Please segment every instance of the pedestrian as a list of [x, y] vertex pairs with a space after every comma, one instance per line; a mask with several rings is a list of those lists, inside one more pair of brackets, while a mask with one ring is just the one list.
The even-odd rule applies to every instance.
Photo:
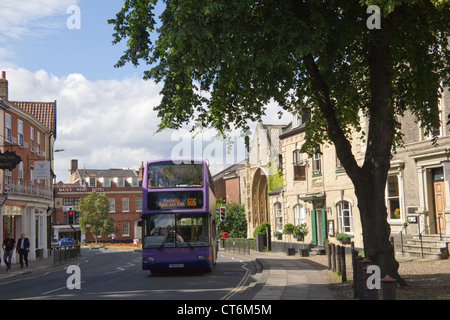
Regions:
[[15, 241], [12, 237], [12, 233], [7, 233], [7, 235], [3, 242], [2, 246], [4, 251], [4, 262], [6, 265], [6, 271], [11, 270], [11, 262], [15, 247]]
[[28, 254], [30, 246], [30, 242], [28, 238], [27, 237], [26, 238], [24, 232], [23, 234], [22, 232], [21, 237], [17, 242], [17, 252], [19, 253], [21, 269], [23, 266], [24, 260], [27, 268], [28, 266]]

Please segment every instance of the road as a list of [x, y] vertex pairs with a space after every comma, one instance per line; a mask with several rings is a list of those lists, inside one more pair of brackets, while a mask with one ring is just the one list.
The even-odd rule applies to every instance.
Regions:
[[79, 271], [79, 281], [76, 277], [77, 273], [68, 272], [69, 265], [56, 267], [40, 272], [35, 272], [16, 278], [3, 280], [0, 284], [0, 299], [65, 300], [100, 300], [104, 299], [157, 300], [214, 300], [251, 299], [251, 290], [244, 290], [247, 284], [256, 281], [254, 277], [257, 270], [251, 260], [240, 260], [227, 253], [219, 253], [218, 261], [213, 271], [207, 274], [184, 274], [155, 276], [141, 269], [141, 252], [121, 250], [94, 250], [82, 249], [82, 257], [73, 263]]

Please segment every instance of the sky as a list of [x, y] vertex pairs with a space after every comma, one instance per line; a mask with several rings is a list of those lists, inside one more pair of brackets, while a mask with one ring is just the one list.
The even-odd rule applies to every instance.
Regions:
[[[245, 158], [245, 146], [239, 131], [231, 133], [232, 147], [227, 146], [226, 142], [216, 139], [216, 132], [208, 130], [194, 136], [189, 130], [189, 126], [177, 131], [167, 130], [156, 134], [159, 119], [153, 108], [159, 104], [161, 97], [159, 93], [164, 84], [142, 79], [145, 66], [134, 67], [130, 63], [120, 68], [113, 68], [125, 49], [125, 42], [113, 46], [113, 26], [106, 23], [122, 8], [123, 0], [0, 0], [0, 70], [5, 71], [9, 86], [9, 101], [37, 101], [48, 102], [57, 101], [57, 138], [55, 142], [55, 149], [65, 150], [55, 153], [54, 169], [58, 181], [68, 182], [68, 172], [71, 159], [78, 159], [79, 168], [94, 169], [125, 168], [138, 169], [142, 162], [166, 158], [192, 157], [209, 159], [212, 175]], [[281, 120], [277, 114], [280, 109], [276, 104], [269, 104], [263, 122], [273, 124], [289, 124], [290, 116], [286, 113]], [[255, 128], [256, 124], [252, 122], [251, 127]], [[160, 13], [163, 8], [156, 8]]]

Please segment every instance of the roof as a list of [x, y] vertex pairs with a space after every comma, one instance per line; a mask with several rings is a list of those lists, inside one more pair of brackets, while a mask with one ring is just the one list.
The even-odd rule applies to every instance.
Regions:
[[78, 173], [80, 177], [109, 177], [113, 178], [118, 177], [138, 177], [138, 175], [135, 170], [131, 169], [109, 169], [105, 170], [99, 169], [98, 170], [94, 169], [78, 169], [77, 172]]
[[228, 167], [216, 174], [212, 177], [214, 181], [215, 181], [228, 175], [235, 173], [244, 167], [245, 167], [245, 160], [242, 161], [236, 164], [234, 164]]
[[33, 116], [53, 133], [56, 140], [56, 101], [52, 102], [35, 102], [13, 101], [8, 101], [21, 109], [27, 112]]

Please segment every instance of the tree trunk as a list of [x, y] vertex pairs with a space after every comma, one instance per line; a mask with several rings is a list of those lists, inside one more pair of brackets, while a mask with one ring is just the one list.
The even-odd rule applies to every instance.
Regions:
[[380, 267], [382, 279], [387, 275], [389, 275], [397, 280], [403, 287], [407, 284], [400, 276], [398, 272], [399, 265], [395, 258], [395, 253], [394, 248], [390, 240], [391, 229], [387, 219], [387, 210], [384, 197], [386, 179], [379, 176], [374, 176], [370, 174], [366, 174], [365, 176], [361, 176], [355, 187], [355, 194], [357, 196], [362, 228], [365, 257], [371, 260], [373, 265]]
[[385, 203], [385, 191], [387, 176], [390, 165], [390, 157], [394, 134], [394, 114], [392, 102], [392, 91], [391, 74], [389, 64], [390, 52], [387, 37], [388, 32], [385, 27], [381, 32], [373, 33], [373, 38], [369, 50], [370, 85], [371, 101], [368, 107], [369, 125], [366, 154], [363, 166], [359, 166], [352, 152], [352, 145], [345, 136], [336, 119], [335, 107], [330, 98], [329, 89], [320, 72], [317, 65], [312, 56], [305, 57], [305, 59], [314, 92], [321, 110], [328, 124], [327, 129], [330, 139], [335, 145], [337, 154], [348, 175], [353, 183], [360, 213], [365, 254], [374, 264], [380, 267], [382, 277], [388, 274], [395, 279], [402, 285], [407, 285], [398, 273], [399, 264], [395, 259], [395, 252], [390, 240], [390, 226], [387, 220], [387, 211]]

